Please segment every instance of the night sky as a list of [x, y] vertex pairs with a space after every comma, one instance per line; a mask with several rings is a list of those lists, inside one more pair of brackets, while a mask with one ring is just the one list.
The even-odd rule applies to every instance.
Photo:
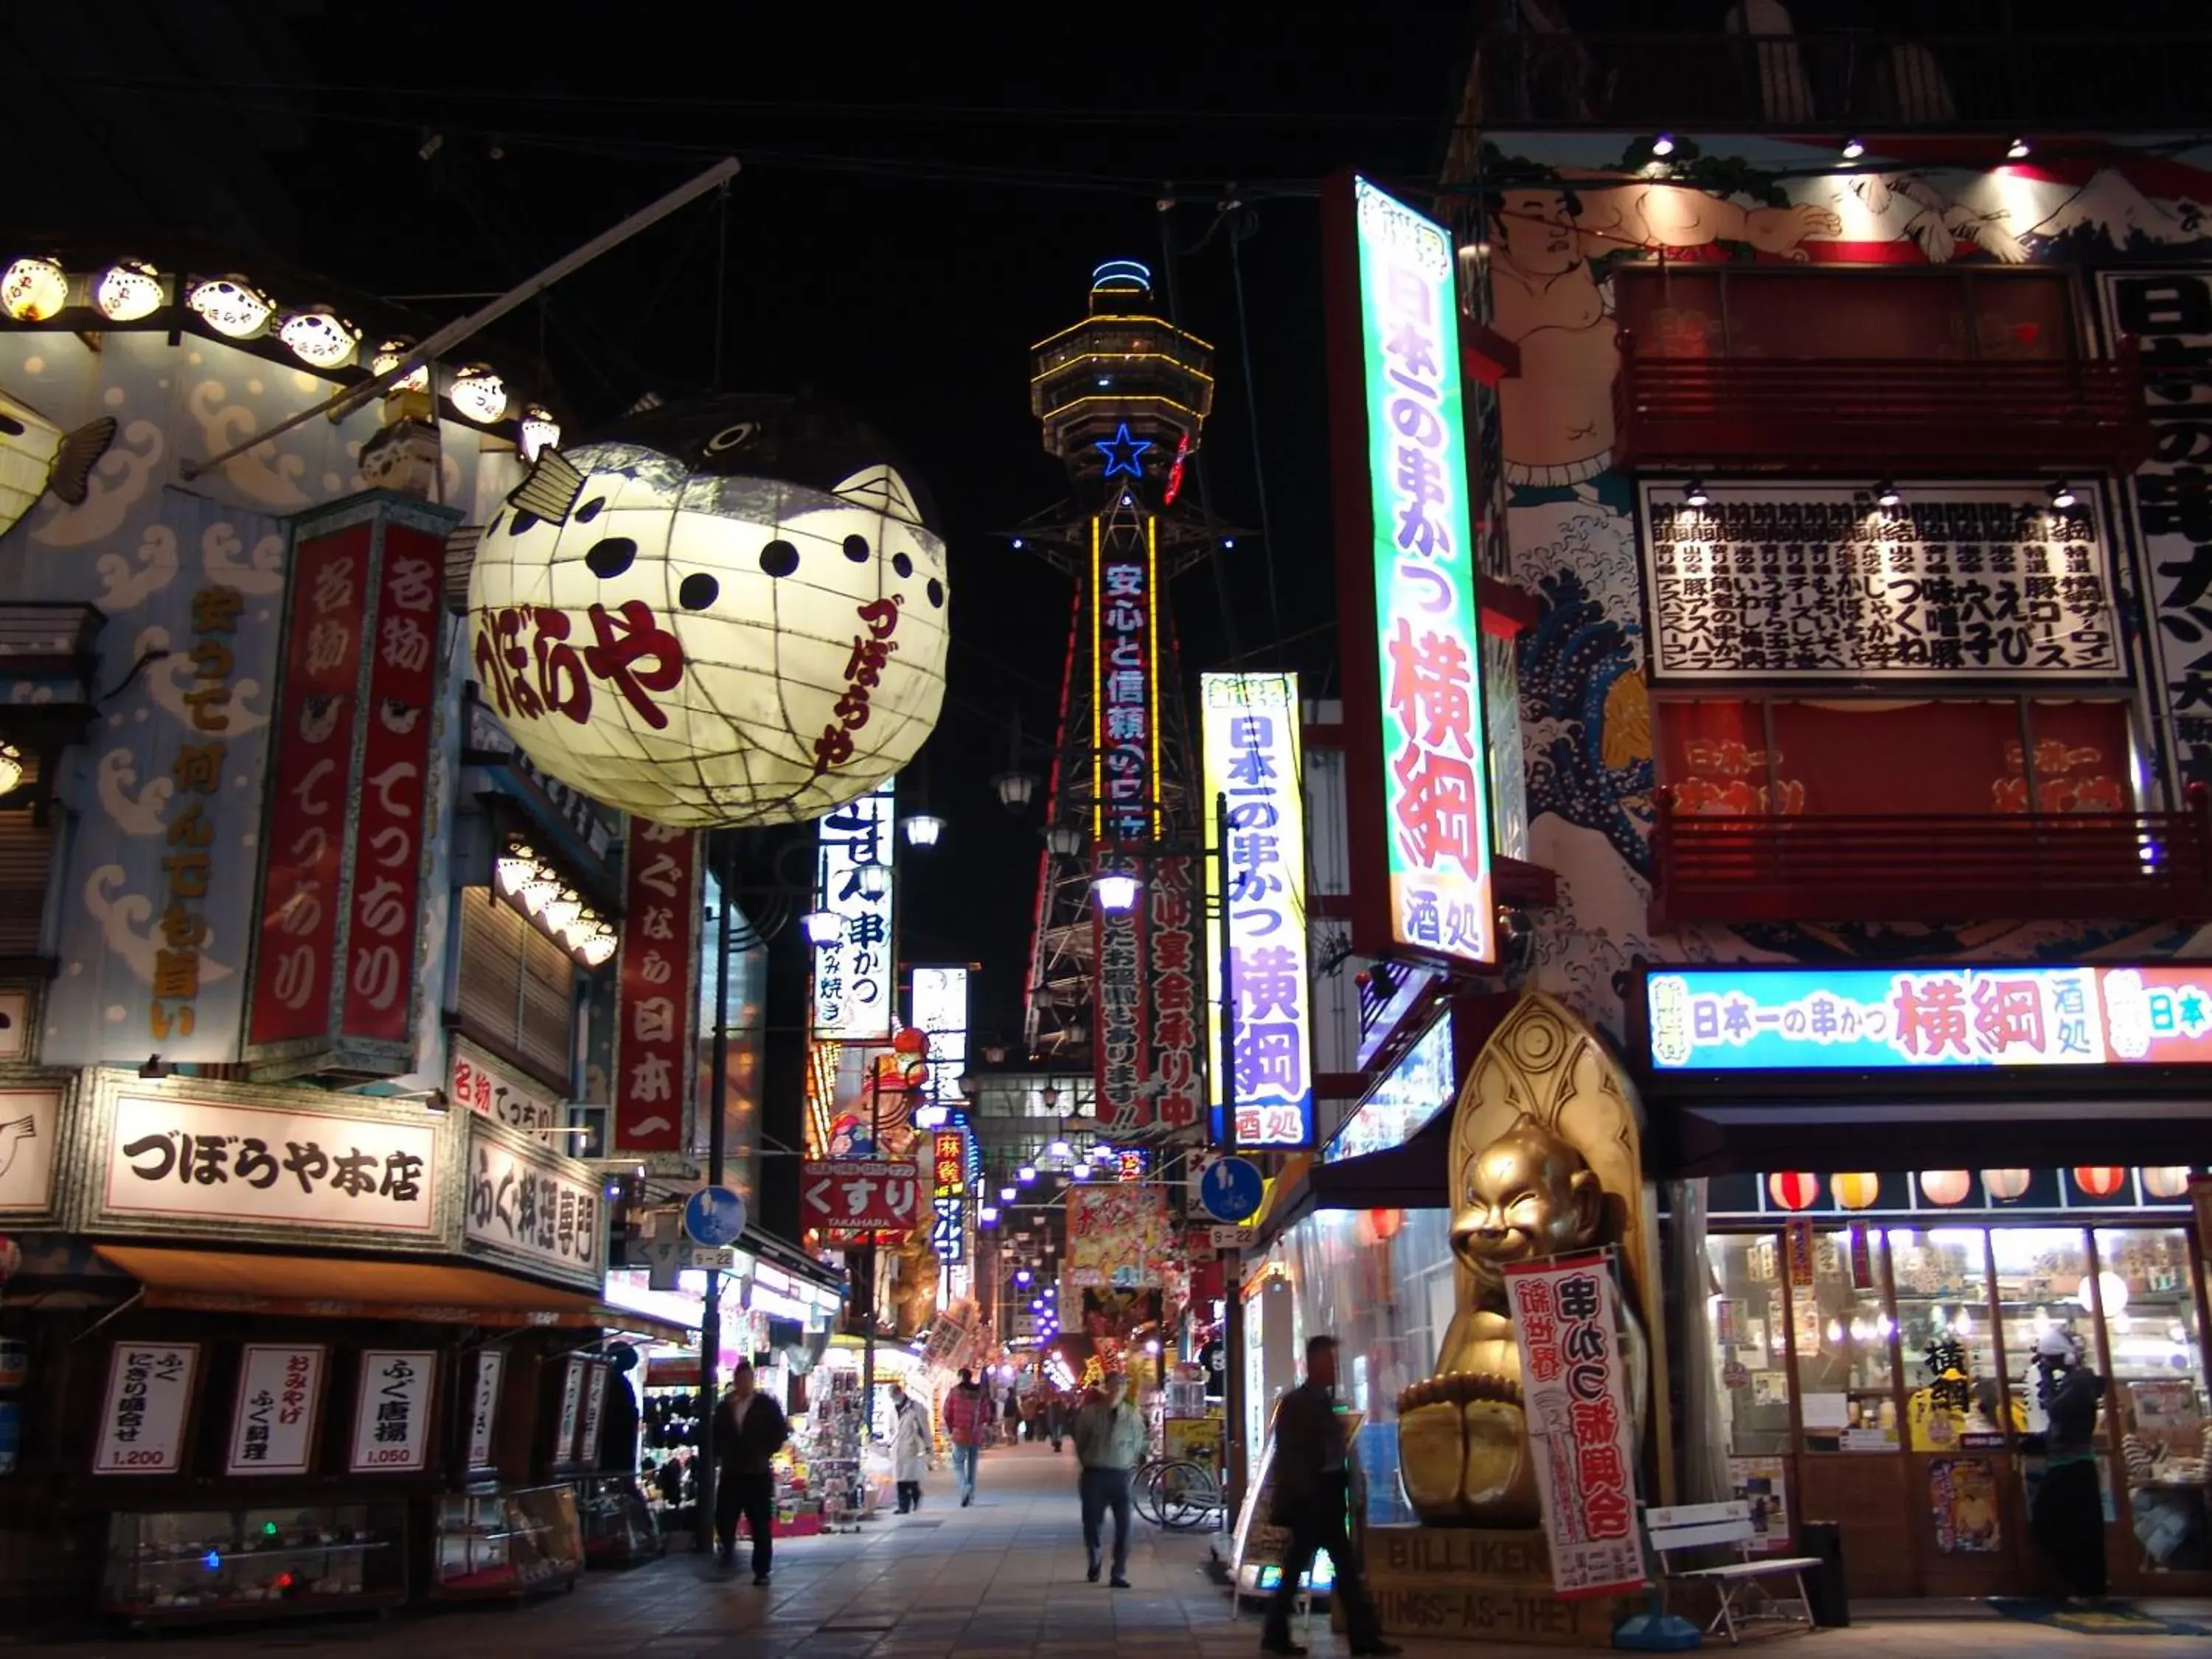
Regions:
[[[887, 28], [857, 8], [821, 8], [835, 26], [769, 40], [737, 6], [647, 37], [610, 35], [610, 26], [692, 9], [552, 5], [465, 9], [499, 30], [471, 45], [442, 8], [283, 7], [252, 61], [177, 44], [191, 67], [140, 49], [106, 60], [94, 37], [48, 57], [50, 92], [82, 111], [118, 94], [154, 103], [173, 122], [258, 140], [275, 187], [253, 228], [277, 252], [354, 290], [390, 296], [501, 291], [727, 153], [744, 158], [721, 234], [712, 200], [663, 222], [494, 329], [502, 345], [545, 356], [573, 437], [606, 423], [643, 392], [809, 390], [846, 404], [884, 429], [933, 490], [951, 541], [954, 639], [946, 711], [925, 753], [931, 805], [951, 821], [944, 845], [902, 883], [908, 960], [980, 960], [978, 1030], [1017, 1042], [1042, 811], [1015, 820], [991, 796], [1017, 708], [1040, 773], [1056, 710], [1069, 595], [1062, 577], [995, 536], [1065, 494], [1027, 409], [1028, 346], [1082, 316], [1092, 265], [1115, 256], [1176, 267], [1176, 322], [1215, 343], [1218, 389], [1200, 481], [1216, 513], [1255, 532], [1262, 521], [1250, 416], [1257, 401], [1276, 592], [1271, 605], [1260, 537], [1240, 538], [1232, 568], [1188, 573], [1173, 592], [1187, 673], [1243, 656], [1325, 676], [1333, 663], [1316, 181], [1347, 163], [1416, 189], [1434, 176], [1465, 58], [1469, 6], [1357, 15], [1320, 29], [1261, 7], [1024, 10], [1020, 33], [994, 33], [983, 9], [913, 9]], [[460, 299], [410, 302], [437, 321], [474, 308]], [[1241, 331], [1230, 258], [1233, 228], [1247, 302]], [[128, 222], [132, 204], [79, 201], [88, 215]], [[1216, 208], [1233, 182], [1247, 210], [1224, 220]], [[718, 258], [723, 261], [720, 363], [714, 362]], [[1248, 342], [1258, 398], [1248, 394], [1241, 355]]]

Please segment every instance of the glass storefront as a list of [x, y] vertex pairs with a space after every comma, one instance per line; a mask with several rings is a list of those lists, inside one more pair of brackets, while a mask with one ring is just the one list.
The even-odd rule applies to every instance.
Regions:
[[1290, 1352], [1299, 1364], [1307, 1337], [1325, 1332], [1339, 1338], [1339, 1400], [1364, 1413], [1358, 1453], [1368, 1482], [1368, 1517], [1371, 1525], [1413, 1521], [1398, 1476], [1396, 1400], [1403, 1389], [1432, 1373], [1444, 1331], [1455, 1312], [1454, 1261], [1449, 1244], [1449, 1212], [1439, 1210], [1320, 1211], [1309, 1215], [1286, 1231], [1270, 1254], [1287, 1272], [1293, 1316]]
[[1710, 1354], [1723, 1413], [1722, 1435], [1741, 1492], [1769, 1478], [1795, 1499], [1778, 1502], [1773, 1548], [1786, 1547], [1790, 1518], [1904, 1505], [1929, 1517], [1904, 1539], [1869, 1522], [1852, 1556], [1855, 1593], [1935, 1594], [1978, 1571], [2017, 1581], [2033, 1568], [2025, 1530], [2027, 1486], [2039, 1474], [2045, 1338], [2063, 1330], [2111, 1385], [2099, 1425], [2113, 1571], [2153, 1575], [2212, 1570], [2207, 1509], [2208, 1400], [2200, 1323], [2202, 1284], [2181, 1212], [2170, 1224], [2002, 1222], [1986, 1212], [1931, 1226], [1844, 1222], [1832, 1214], [1756, 1225], [1717, 1216], [1708, 1239]]

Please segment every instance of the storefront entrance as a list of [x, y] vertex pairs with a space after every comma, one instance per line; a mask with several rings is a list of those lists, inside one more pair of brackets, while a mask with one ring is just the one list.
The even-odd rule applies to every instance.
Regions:
[[[1839, 1214], [1753, 1219], [1732, 1203], [1757, 1177], [1715, 1180], [1710, 1352], [1735, 1484], [1768, 1515], [1768, 1548], [1791, 1549], [1793, 1517], [1839, 1521], [1856, 1594], [1974, 1595], [2016, 1593], [2038, 1575], [2027, 1531], [2027, 1488], [2041, 1465], [2033, 1449], [2047, 1424], [2039, 1391], [2038, 1343], [2054, 1328], [2071, 1331], [2110, 1388], [2100, 1441], [2100, 1484], [2108, 1501], [2107, 1555], [2118, 1590], [2170, 1594], [2212, 1573], [2212, 1528], [2208, 1528], [2202, 1287], [2184, 1214], [2140, 1214], [2118, 1223], [2023, 1219], [1984, 1212], [1940, 1218], [1905, 1214], [1845, 1221]], [[1788, 1193], [1817, 1179], [1823, 1191], [1879, 1179], [1883, 1187], [1918, 1186], [1915, 1176], [1771, 1176]]]

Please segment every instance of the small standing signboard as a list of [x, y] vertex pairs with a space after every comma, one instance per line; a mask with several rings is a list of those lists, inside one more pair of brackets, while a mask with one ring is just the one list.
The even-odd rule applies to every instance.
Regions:
[[1562, 1600], [1619, 1595], [1639, 1590], [1646, 1582], [1637, 1512], [1635, 1435], [1617, 1320], [1617, 1295], [1609, 1249], [1507, 1266], [1505, 1283], [1522, 1366], [1526, 1424], [1534, 1456], [1555, 1592]]

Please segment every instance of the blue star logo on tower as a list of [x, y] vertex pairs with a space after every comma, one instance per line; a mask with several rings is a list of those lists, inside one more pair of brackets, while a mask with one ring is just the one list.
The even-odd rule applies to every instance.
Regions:
[[1097, 441], [1095, 446], [1106, 454], [1107, 462], [1103, 476], [1109, 479], [1121, 473], [1135, 478], [1143, 477], [1141, 458], [1144, 453], [1154, 446], [1152, 441], [1133, 439], [1126, 422], [1121, 422], [1114, 439]]

